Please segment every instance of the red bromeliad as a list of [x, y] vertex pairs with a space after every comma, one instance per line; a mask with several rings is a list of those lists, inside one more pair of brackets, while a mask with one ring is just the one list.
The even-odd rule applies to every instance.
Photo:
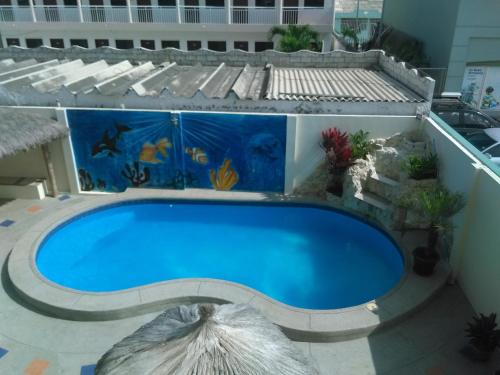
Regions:
[[322, 145], [327, 155], [331, 168], [336, 169], [343, 169], [348, 167], [352, 162], [352, 150], [349, 144], [349, 137], [346, 132], [342, 132], [337, 128], [331, 128], [322, 132]]

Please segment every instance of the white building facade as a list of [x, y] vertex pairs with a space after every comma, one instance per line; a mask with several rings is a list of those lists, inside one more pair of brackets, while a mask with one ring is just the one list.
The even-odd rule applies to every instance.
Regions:
[[44, 45], [56, 48], [65, 48], [76, 45], [88, 48], [107, 46], [123, 49], [143, 47], [149, 49], [158, 49], [170, 47], [186, 50], [194, 50], [202, 48], [218, 51], [226, 51], [237, 49], [256, 52], [274, 48], [275, 41], [270, 41], [268, 35], [270, 28], [276, 25], [307, 24], [320, 33], [323, 51], [329, 51], [331, 47], [331, 38], [334, 22], [334, 12], [335, 0], [0, 0], [0, 35], [4, 46], [17, 45], [23, 47], [32, 48]]

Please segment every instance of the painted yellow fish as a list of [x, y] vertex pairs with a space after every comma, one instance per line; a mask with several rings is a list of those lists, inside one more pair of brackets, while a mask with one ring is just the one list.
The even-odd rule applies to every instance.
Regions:
[[239, 181], [238, 175], [234, 169], [231, 165], [231, 159], [224, 159], [223, 164], [218, 168], [217, 173], [212, 169], [209, 170], [210, 176], [210, 180], [214, 189], [219, 190], [227, 191], [231, 190], [234, 185]]
[[202, 148], [196, 147], [190, 148], [192, 147], [186, 147], [185, 149], [185, 153], [191, 157], [192, 161], [200, 164], [205, 165], [208, 163], [208, 157], [206, 153]]
[[157, 154], [160, 153], [165, 159], [167, 156], [167, 149], [171, 148], [172, 144], [168, 138], [161, 138], [154, 144], [148, 142], [144, 143], [141, 151], [139, 157], [140, 161], [155, 164], [165, 162], [157, 158]]

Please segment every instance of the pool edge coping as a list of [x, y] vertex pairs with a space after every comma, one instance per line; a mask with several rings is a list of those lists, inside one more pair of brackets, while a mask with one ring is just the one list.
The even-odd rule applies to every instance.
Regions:
[[449, 273], [447, 265], [442, 261], [438, 267], [435, 275], [429, 278], [421, 278], [410, 271], [409, 256], [411, 248], [403, 239], [395, 238], [395, 232], [391, 232], [372, 221], [345, 210], [349, 214], [358, 217], [382, 231], [401, 249], [405, 265], [405, 272], [399, 283], [384, 295], [372, 301], [353, 307], [328, 310], [315, 310], [292, 307], [244, 285], [228, 281], [212, 279], [179, 279], [155, 283], [115, 292], [82, 292], [63, 287], [48, 280], [40, 274], [35, 265], [34, 257], [40, 243], [50, 231], [66, 221], [87, 211], [112, 204], [147, 199], [207, 200], [232, 202], [239, 201], [284, 202], [309, 204], [342, 211], [339, 207], [324, 201], [287, 197], [276, 194], [242, 193], [227, 192], [187, 191], [135, 190], [124, 193], [100, 196], [90, 201], [67, 207], [41, 220], [33, 226], [18, 240], [8, 259], [8, 274], [16, 291], [28, 302], [48, 313], [64, 319], [93, 321], [118, 319], [154, 311], [160, 311], [170, 305], [181, 303], [212, 302], [217, 303], [247, 303], [257, 308], [272, 321], [281, 327], [290, 338], [300, 341], [333, 341], [367, 335], [377, 329], [397, 321], [421, 306], [445, 284]]

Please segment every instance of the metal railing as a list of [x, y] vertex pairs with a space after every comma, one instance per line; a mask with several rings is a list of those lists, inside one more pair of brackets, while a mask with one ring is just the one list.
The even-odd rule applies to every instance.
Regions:
[[248, 24], [252, 25], [303, 24], [317, 25], [322, 24], [333, 24], [333, 9], [324, 8], [286, 7], [281, 9], [277, 7], [230, 7], [184, 6], [112, 6], [108, 5], [98, 6], [71, 6], [57, 5], [51, 6], [35, 5], [33, 6], [0, 6], [0, 22], [26, 22], [49, 23], [69, 22], [88, 23], [150, 23], [173, 24], [179, 23], [192, 24]]
[[270, 25], [275, 24], [279, 24], [278, 10], [273, 7], [232, 7], [232, 23], [237, 24], [251, 24], [255, 25], [264, 24]]

